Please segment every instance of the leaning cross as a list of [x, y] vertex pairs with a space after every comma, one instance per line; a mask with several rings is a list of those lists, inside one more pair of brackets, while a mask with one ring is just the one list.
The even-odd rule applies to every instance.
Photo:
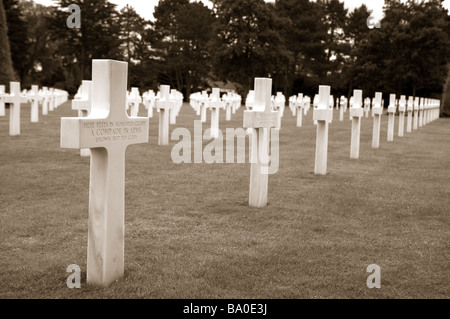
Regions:
[[61, 118], [61, 148], [91, 148], [91, 156], [89, 208], [87, 274], [87, 282], [96, 284], [107, 285], [124, 275], [124, 239], [125, 151], [129, 145], [148, 142], [149, 122], [148, 118], [140, 117], [127, 117], [126, 110], [127, 63], [110, 60], [93, 60], [92, 71], [93, 93], [93, 100], [91, 112], [87, 117]]
[[255, 131], [252, 135], [251, 158], [250, 188], [249, 199], [249, 205], [255, 207], [263, 207], [267, 205], [268, 182], [269, 142], [270, 129], [276, 127], [278, 122], [279, 112], [271, 110], [271, 101], [272, 79], [268, 78], [255, 78], [255, 84], [254, 97], [252, 110], [248, 110], [244, 111], [244, 116], [243, 127], [251, 129]]

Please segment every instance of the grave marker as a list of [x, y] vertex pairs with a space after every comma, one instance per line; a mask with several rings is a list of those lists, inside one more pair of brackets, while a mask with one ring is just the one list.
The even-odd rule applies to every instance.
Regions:
[[149, 118], [127, 117], [126, 110], [127, 63], [109, 60], [93, 60], [92, 72], [93, 92], [93, 100], [91, 112], [87, 117], [77, 118], [61, 118], [61, 148], [91, 148], [89, 203], [87, 272], [87, 282], [92, 284], [107, 285], [123, 276], [124, 270], [124, 209], [125, 187], [125, 151], [129, 145], [148, 142]]
[[42, 107], [42, 115], [48, 115], [49, 99], [50, 99], [49, 92], [47, 87], [43, 87], [42, 89], [42, 93], [41, 94], [43, 98]]
[[130, 115], [132, 117], [137, 117], [139, 112], [139, 108], [140, 104], [142, 101], [139, 91], [139, 88], [135, 87], [131, 87], [131, 92], [128, 99], [128, 103], [131, 104]]
[[3, 101], [10, 104], [9, 110], [10, 114], [10, 120], [9, 135], [12, 136], [20, 135], [20, 117], [21, 103], [28, 103], [28, 98], [21, 95], [20, 84], [19, 82], [10, 82], [10, 94], [3, 97]]
[[381, 117], [383, 109], [382, 106], [382, 93], [380, 92], [376, 92], [375, 97], [373, 101], [372, 111], [373, 121], [373, 129], [372, 144], [372, 148], [379, 148], [380, 133]]
[[147, 117], [151, 118], [153, 117], [153, 109], [155, 105], [156, 97], [156, 96], [153, 90], [150, 90], [144, 94], [143, 99], [145, 107], [148, 111]]
[[270, 129], [276, 127], [279, 115], [279, 111], [271, 111], [271, 101], [272, 79], [268, 78], [255, 78], [255, 82], [254, 99], [252, 103], [252, 110], [244, 110], [244, 117], [243, 126], [254, 131], [251, 135], [251, 165], [250, 182], [249, 205], [255, 207], [263, 207], [267, 205], [268, 181], [269, 145]]
[[5, 103], [3, 99], [6, 95], [5, 91], [5, 87], [4, 85], [0, 85], [0, 116], [5, 116], [6, 112], [5, 111]]
[[407, 126], [406, 131], [407, 133], [411, 133], [412, 125], [412, 114], [414, 107], [414, 100], [412, 96], [409, 96], [407, 108], [407, 114], [408, 112], [407, 119]]
[[333, 109], [329, 108], [330, 98], [330, 86], [324, 86], [320, 85], [319, 88], [318, 100], [317, 101], [317, 106], [314, 110], [313, 116], [313, 120], [317, 122], [316, 148], [315, 157], [315, 174], [326, 175], [327, 171], [327, 162], [328, 140], [328, 126], [332, 121], [333, 113]]
[[360, 139], [361, 124], [361, 120], [364, 111], [362, 107], [362, 90], [353, 90], [353, 96], [351, 100], [352, 101], [350, 109], [350, 115], [352, 119], [352, 128], [351, 143], [350, 158], [355, 159], [359, 159]]
[[220, 109], [222, 106], [223, 102], [221, 101], [220, 94], [220, 89], [218, 88], [214, 88], [213, 87], [211, 97], [210, 95], [209, 107], [211, 111], [211, 138], [218, 138], [219, 136], [219, 113]]
[[390, 94], [390, 97], [388, 111], [389, 116], [388, 121], [387, 141], [389, 142], [393, 142], [394, 138], [394, 125], [395, 121], [396, 105], [396, 95], [394, 94]]
[[419, 127], [422, 127], [423, 125], [423, 116], [425, 99], [423, 98], [420, 99], [419, 112]]
[[201, 103], [202, 101], [201, 108], [201, 122], [204, 123], [206, 122], [206, 117], [207, 109], [209, 105], [209, 99], [207, 91], [202, 91], [202, 96]]
[[303, 106], [303, 94], [301, 93], [299, 93], [296, 101], [294, 107], [297, 108], [297, 127], [302, 127], [302, 120], [303, 114], [302, 110]]
[[365, 98], [364, 101], [364, 113], [366, 118], [368, 118], [370, 111], [370, 106], [371, 102], [370, 98]]
[[[92, 81], [88, 80], [83, 80], [81, 86], [80, 94], [80, 98], [72, 100], [72, 109], [78, 111], [78, 117], [87, 117], [91, 111], [92, 103], [92, 94], [93, 96], [92, 87]], [[90, 151], [87, 147], [80, 150], [80, 156], [86, 157], [90, 156]]]
[[39, 120], [39, 103], [42, 99], [42, 98], [39, 94], [39, 89], [38, 85], [32, 85], [31, 91], [29, 94], [29, 100], [31, 100], [31, 122], [36, 124]]
[[416, 97], [414, 101], [414, 113], [413, 126], [413, 130], [417, 130], [418, 128], [418, 122], [419, 104], [419, 98]]
[[406, 97], [405, 95], [401, 95], [399, 103], [399, 126], [398, 135], [399, 137], [403, 137], [404, 135], [404, 122], [405, 118], [406, 102]]
[[170, 100], [170, 85], [161, 85], [160, 90], [161, 95], [159, 100], [157, 100], [155, 104], [157, 109], [160, 111], [159, 120], [159, 128], [158, 145], [169, 145], [169, 111], [171, 107], [173, 107], [174, 102]]

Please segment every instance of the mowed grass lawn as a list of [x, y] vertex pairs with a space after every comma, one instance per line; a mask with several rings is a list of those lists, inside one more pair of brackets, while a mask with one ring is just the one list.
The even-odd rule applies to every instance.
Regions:
[[[286, 106], [280, 134], [280, 166], [277, 174], [269, 176], [269, 205], [260, 210], [248, 206], [250, 164], [175, 164], [171, 159], [171, 150], [178, 141], [171, 141], [169, 146], [157, 146], [158, 117], [150, 119], [150, 143], [130, 146], [126, 156], [125, 243], [125, 276], [107, 288], [86, 285], [89, 167], [89, 159], [80, 157], [78, 150], [60, 149], [60, 116], [76, 116], [68, 101], [46, 117], [40, 114], [40, 123], [30, 123], [30, 104], [22, 105], [21, 136], [8, 136], [9, 115], [0, 118], [0, 298], [450, 298], [450, 142], [450, 119], [439, 119], [401, 138], [397, 137], [397, 116], [394, 143], [386, 143], [387, 115], [383, 114], [380, 149], [371, 149], [372, 117], [362, 119], [360, 160], [349, 160], [351, 127], [347, 111], [344, 122], [339, 122], [337, 110], [329, 130], [328, 175], [314, 176], [315, 134], [311, 110], [304, 119], [304, 127], [297, 129], [295, 119]], [[185, 102], [175, 125], [170, 128], [186, 127], [193, 133], [193, 119], [199, 119], [189, 105]], [[68, 289], [66, 267], [75, 263], [82, 268], [82, 289]], [[381, 289], [368, 289], [366, 267], [374, 263], [381, 267]], [[225, 121], [225, 114], [221, 110], [220, 127], [242, 127], [243, 106], [229, 123]], [[203, 131], [210, 126], [210, 112]], [[140, 115], [145, 115], [142, 105]]]

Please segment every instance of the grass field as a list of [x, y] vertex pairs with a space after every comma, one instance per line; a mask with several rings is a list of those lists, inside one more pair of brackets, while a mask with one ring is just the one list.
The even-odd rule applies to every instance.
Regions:
[[[397, 137], [397, 117], [394, 143], [386, 143], [387, 116], [383, 115], [380, 149], [371, 149], [372, 118], [363, 118], [360, 160], [349, 160], [351, 125], [346, 112], [344, 122], [339, 122], [337, 110], [329, 130], [328, 175], [314, 176], [315, 129], [311, 110], [304, 119], [304, 127], [297, 129], [295, 119], [286, 107], [280, 134], [280, 166], [277, 174], [269, 176], [269, 205], [263, 209], [248, 208], [250, 164], [173, 164], [170, 154], [175, 141], [164, 147], [157, 145], [158, 117], [150, 119], [150, 143], [132, 146], [127, 150], [125, 216], [125, 277], [106, 288], [86, 285], [87, 224], [88, 212], [89, 158], [80, 158], [78, 150], [59, 148], [60, 116], [77, 116], [68, 102], [46, 116], [40, 115], [40, 123], [30, 123], [30, 105], [22, 105], [22, 134], [16, 138], [8, 135], [9, 115], [0, 118], [0, 298], [450, 298], [450, 142], [450, 119], [439, 119], [401, 138]], [[66, 267], [76, 263], [82, 268], [82, 289], [68, 289]], [[367, 266], [374, 263], [381, 267], [381, 289], [370, 289], [366, 287]], [[194, 111], [185, 103], [174, 127], [193, 128]], [[230, 122], [225, 122], [225, 113], [221, 112], [220, 127], [242, 127], [242, 107]], [[203, 125], [203, 131], [211, 125], [208, 112], [208, 122]]]

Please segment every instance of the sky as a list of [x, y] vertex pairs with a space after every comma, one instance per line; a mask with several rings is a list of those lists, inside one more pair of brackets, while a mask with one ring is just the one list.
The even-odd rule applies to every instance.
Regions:
[[[160, 0], [108, 0], [112, 3], [117, 4], [119, 9], [125, 6], [127, 3], [131, 6], [143, 17], [148, 20], [153, 20], [153, 14], [154, 8]], [[382, 8], [385, 0], [343, 0], [345, 7], [351, 11], [355, 8], [360, 6], [364, 4], [371, 10], [373, 10], [373, 16], [377, 19], [382, 19]], [[34, 0], [34, 2], [39, 3], [45, 5], [54, 5], [56, 0]], [[450, 0], [444, 0], [444, 5], [450, 12]], [[207, 0], [199, 0], [210, 7], [212, 7], [211, 2]], [[275, 0], [266, 0], [272, 2]]]

